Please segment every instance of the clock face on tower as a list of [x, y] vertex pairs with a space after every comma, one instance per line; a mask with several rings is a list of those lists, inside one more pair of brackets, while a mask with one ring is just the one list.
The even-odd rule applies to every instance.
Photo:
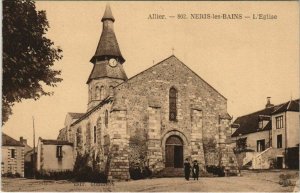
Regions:
[[109, 64], [111, 67], [115, 67], [117, 64], [117, 63], [116, 59], [112, 58], [109, 60]]

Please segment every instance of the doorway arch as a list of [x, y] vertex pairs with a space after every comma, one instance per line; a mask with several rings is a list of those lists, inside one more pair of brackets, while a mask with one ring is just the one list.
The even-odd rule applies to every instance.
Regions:
[[165, 148], [165, 167], [182, 168], [183, 166], [183, 141], [179, 136], [175, 135], [171, 135], [166, 139]]

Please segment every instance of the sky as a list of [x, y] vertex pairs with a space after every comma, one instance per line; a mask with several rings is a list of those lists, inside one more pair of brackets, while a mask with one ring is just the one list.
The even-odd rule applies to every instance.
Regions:
[[[272, 104], [279, 104], [289, 100], [299, 98], [299, 15], [298, 2], [243, 2], [232, 1], [228, 2], [181, 2], [177, 1], [173, 2], [123, 2], [109, 2], [115, 19], [114, 28], [122, 54], [126, 61], [123, 65], [127, 76], [131, 77], [170, 56], [172, 53], [207, 82], [227, 98], [228, 112], [234, 119], [239, 116], [263, 109], [266, 103], [266, 97], [271, 97]], [[63, 81], [54, 88], [46, 88], [46, 90], [55, 92], [53, 96], [45, 96], [37, 101], [31, 100], [24, 100], [13, 107], [13, 114], [2, 129], [7, 134], [18, 140], [21, 135], [27, 139], [29, 144], [33, 145], [32, 128], [33, 123], [32, 116], [35, 120], [36, 138], [56, 139], [60, 129], [64, 127], [64, 122], [67, 112], [87, 112], [88, 92], [86, 82], [93, 66], [89, 61], [95, 52], [102, 30], [101, 19], [105, 9], [106, 2], [94, 1], [40, 1], [35, 3], [38, 10], [45, 10], [50, 26], [47, 37], [63, 50], [63, 59], [54, 63], [54, 68], [62, 70]], [[240, 14], [251, 17], [250, 19], [177, 19], [177, 14], [185, 14], [189, 18], [191, 14]], [[270, 14], [277, 15], [277, 19], [269, 20], [252, 19], [253, 14]], [[166, 19], [160, 20], [148, 19], [149, 14], [157, 14], [166, 15]]]

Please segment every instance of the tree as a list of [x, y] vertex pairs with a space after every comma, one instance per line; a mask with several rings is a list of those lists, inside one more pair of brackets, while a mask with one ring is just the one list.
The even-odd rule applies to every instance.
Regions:
[[2, 106], [2, 125], [7, 121], [12, 112], [12, 107], [16, 102], [20, 102], [24, 99], [38, 99], [44, 95], [50, 95], [54, 93], [43, 90], [45, 85], [52, 87], [58, 86], [56, 84], [62, 80], [59, 76], [62, 71], [52, 69], [54, 62], [62, 58], [62, 50], [58, 48], [54, 48], [54, 43], [49, 39], [45, 35], [49, 27], [45, 11], [36, 11], [35, 2], [31, 0], [4, 0], [3, 3], [3, 69]]

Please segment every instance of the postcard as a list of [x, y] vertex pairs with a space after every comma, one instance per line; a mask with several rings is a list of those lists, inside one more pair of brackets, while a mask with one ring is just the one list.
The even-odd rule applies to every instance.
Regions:
[[295, 1], [82, 1], [14, 1], [4, 0], [2, 4], [2, 35], [3, 39], [2, 68], [2, 135], [1, 190], [7, 192], [245, 192], [299, 192], [299, 4]]

